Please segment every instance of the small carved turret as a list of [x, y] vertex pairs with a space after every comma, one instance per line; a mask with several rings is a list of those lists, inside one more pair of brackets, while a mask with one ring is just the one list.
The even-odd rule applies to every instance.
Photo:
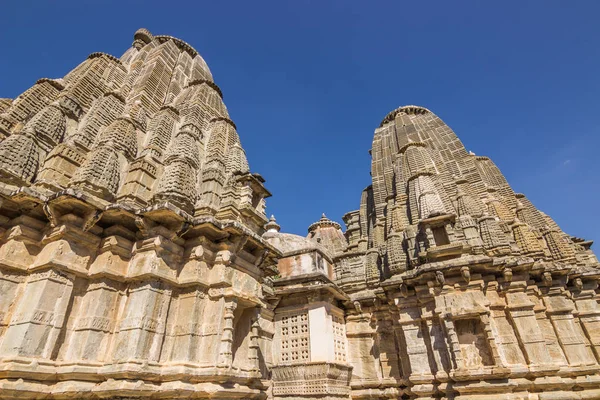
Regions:
[[59, 80], [43, 78], [36, 82], [36, 84], [12, 101], [10, 105], [4, 109], [0, 115], [0, 140], [14, 132], [24, 125], [29, 119], [36, 115], [45, 107], [55, 100], [64, 87], [63, 83]]
[[155, 202], [164, 201], [170, 201], [177, 205], [186, 211], [192, 213], [194, 205], [197, 200], [198, 195], [196, 187], [197, 175], [200, 165], [200, 161], [197, 137], [198, 131], [191, 128], [191, 125], [186, 125], [177, 133], [167, 153], [164, 161], [165, 167], [163, 174], [158, 182], [158, 186], [154, 199]]
[[265, 225], [264, 228], [266, 232], [279, 232], [281, 228], [279, 224], [277, 224], [276, 220], [273, 214], [270, 218], [266, 225], [265, 223]]
[[12, 104], [12, 99], [6, 98], [0, 98], [0, 114], [5, 112]]
[[332, 255], [342, 252], [346, 249], [347, 243], [343, 233], [341, 230], [341, 226], [336, 222], [331, 220], [323, 213], [321, 219], [309, 226], [307, 238], [315, 241], [319, 243], [331, 252]]
[[71, 180], [70, 186], [76, 186], [102, 198], [110, 201], [114, 200], [121, 183], [121, 178], [129, 161], [133, 160], [137, 152], [137, 142], [135, 125], [129, 118], [124, 116], [117, 119], [101, 132], [95, 145], [95, 149], [87, 156], [86, 160]]
[[0, 171], [7, 182], [13, 184], [30, 184], [46, 156], [62, 139], [66, 130], [66, 118], [60, 106], [56, 103], [46, 107], [32, 118], [25, 126], [22, 132], [11, 136], [0, 144]]
[[573, 261], [575, 258], [575, 254], [571, 246], [567, 243], [566, 243], [565, 239], [561, 233], [555, 229], [552, 229], [548, 226], [546, 226], [543, 232], [543, 236], [546, 242], [551, 255], [552, 259], [557, 260]]
[[390, 229], [387, 235], [387, 239], [386, 246], [387, 244], [386, 254], [390, 272], [392, 275], [404, 272], [407, 268], [407, 257], [404, 248], [404, 237], [403, 233], [404, 227], [401, 221], [399, 221], [400, 217], [397, 208], [403, 208], [399, 205], [391, 211], [390, 220]]
[[510, 247], [505, 235], [501, 228], [500, 228], [496, 217], [490, 215], [485, 211], [481, 218], [478, 219], [479, 229], [480, 234], [484, 247], [489, 254], [494, 255], [505, 255], [510, 253]]
[[482, 208], [478, 202], [462, 190], [460, 186], [457, 187], [457, 200], [458, 224], [463, 231], [466, 241], [471, 247], [473, 253], [478, 254], [483, 251], [483, 243], [480, 235], [476, 218], [480, 217], [483, 213]]
[[544, 255], [543, 249], [540, 245], [536, 236], [531, 230], [527, 224], [521, 222], [519, 218], [515, 218], [514, 222], [511, 226], [515, 240], [522, 254], [534, 257], [540, 257]]

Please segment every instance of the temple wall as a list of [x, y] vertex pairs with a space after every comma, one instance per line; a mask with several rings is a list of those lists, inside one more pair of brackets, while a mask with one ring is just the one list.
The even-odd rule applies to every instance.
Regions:
[[[106, 376], [126, 376], [130, 379], [177, 380], [182, 372], [200, 382], [213, 381], [216, 375], [233, 374], [248, 386], [267, 367], [266, 360], [270, 360], [270, 342], [272, 334], [253, 327], [268, 324], [257, 312], [260, 305], [261, 286], [257, 268], [247, 273], [248, 261], [238, 257], [239, 265], [232, 261], [227, 250], [217, 250], [211, 241], [199, 246], [192, 244], [193, 251], [184, 252], [185, 240], [176, 238], [177, 244], [158, 235], [152, 239], [152, 248], [145, 249], [148, 239], [129, 241], [115, 234], [101, 240], [100, 228], [85, 233], [85, 243], [64, 235], [60, 239], [52, 238], [56, 231], [76, 229], [65, 224], [55, 227], [45, 226], [47, 240], [38, 241], [36, 246], [15, 246], [14, 240], [7, 235], [0, 246], [0, 254], [11, 254], [11, 259], [29, 260], [29, 266], [22, 263], [0, 264], [0, 284], [2, 291], [0, 298], [0, 363], [3, 367], [0, 376], [1, 393], [17, 393], [19, 385], [10, 379], [15, 375], [38, 380], [60, 375], [60, 382], [70, 382], [72, 396], [87, 385], [79, 381], [95, 382], [96, 388]], [[181, 267], [195, 262], [214, 273], [194, 277], [193, 282]], [[116, 382], [101, 384], [106, 393], [117, 389], [121, 383]], [[39, 388], [39, 395], [56, 390], [56, 386], [46, 384], [44, 389]], [[198, 383], [193, 391], [203, 392], [203, 384]], [[113, 246], [107, 248], [99, 244], [111, 241]], [[161, 392], [160, 382], [154, 390]], [[246, 395], [254, 393], [250, 388]]]
[[374, 398], [383, 398], [391, 392], [418, 398], [474, 398], [494, 393], [514, 399], [534, 396], [536, 392], [573, 392], [592, 398], [600, 395], [597, 389], [600, 367], [596, 342], [583, 329], [590, 317], [577, 312], [574, 299], [580, 296], [597, 296], [596, 292], [567, 283], [563, 276], [556, 276], [555, 285], [549, 286], [533, 275], [525, 272], [511, 277], [510, 281], [493, 274], [471, 274], [468, 281], [462, 276], [447, 276], [442, 284], [434, 280], [400, 290], [387, 287], [386, 294], [391, 304], [361, 302], [362, 306], [350, 311], [346, 318], [349, 362], [354, 366], [351, 383], [353, 398], [363, 398], [367, 392]]

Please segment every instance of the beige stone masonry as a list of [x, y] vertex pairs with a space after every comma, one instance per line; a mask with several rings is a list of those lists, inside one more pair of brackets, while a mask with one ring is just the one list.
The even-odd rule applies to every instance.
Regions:
[[278, 222], [264, 213], [269, 195], [263, 176], [251, 172], [237, 129], [206, 63], [193, 47], [179, 39], [139, 29], [122, 57], [95, 52], [61, 79], [40, 79], [16, 99], [0, 99], [0, 399], [117, 399], [364, 400], [385, 399], [540, 400], [600, 398], [600, 272], [591, 241], [569, 235], [521, 193], [515, 193], [496, 165], [487, 157], [468, 152], [453, 131], [429, 109], [412, 105], [394, 109], [375, 130], [371, 151], [371, 184], [362, 191], [357, 209], [342, 216], [346, 229], [324, 215], [308, 227], [306, 237], [282, 232]]

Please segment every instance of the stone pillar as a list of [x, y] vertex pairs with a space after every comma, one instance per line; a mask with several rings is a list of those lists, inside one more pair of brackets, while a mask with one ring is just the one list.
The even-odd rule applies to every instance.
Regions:
[[508, 312], [516, 333], [519, 340], [528, 364], [535, 369], [541, 365], [547, 366], [552, 362], [546, 346], [546, 340], [539, 325], [534, 312], [534, 308], [535, 304], [530, 300], [525, 292], [526, 285], [524, 281], [511, 283], [511, 288], [507, 291], [506, 296]]
[[121, 296], [118, 282], [112, 282], [108, 280], [99, 280], [90, 282], [78, 308], [78, 314], [73, 324], [72, 331], [66, 351], [65, 360], [106, 361], [116, 318], [116, 312]]
[[398, 382], [402, 378], [399, 363], [398, 349], [394, 332], [392, 316], [389, 310], [385, 309], [374, 314], [376, 329], [376, 344], [379, 350], [379, 360], [381, 368], [383, 383], [394, 384]]
[[[421, 315], [426, 327], [431, 347], [433, 361], [435, 365], [433, 371], [437, 379], [446, 380], [448, 377], [448, 371], [451, 367], [446, 338], [438, 313], [429, 309], [429, 307], [425, 306], [421, 308]], [[431, 303], [429, 304], [433, 306], [435, 304]], [[423, 297], [420, 301], [424, 301]], [[430, 301], [434, 301], [432, 297]]]
[[430, 226], [426, 226], [425, 230], [425, 235], [428, 243], [428, 247], [426, 248], [434, 248], [437, 246], [435, 242], [435, 238], [434, 237], [433, 232]]
[[310, 358], [311, 362], [331, 362], [335, 361], [335, 356], [334, 341], [331, 317], [327, 311], [325, 303], [313, 303], [308, 311], [310, 338]]
[[148, 361], [155, 362], [159, 360], [166, 328], [166, 320], [169, 310], [172, 292], [163, 281], [151, 280], [131, 283], [128, 292], [128, 296], [117, 331], [114, 349], [114, 359], [118, 361], [126, 361], [143, 362]]
[[259, 316], [257, 316], [255, 320], [252, 324], [250, 335], [250, 339], [248, 357], [252, 372], [260, 373], [259, 352], [260, 350], [258, 341], [259, 335], [259, 324], [258, 320]]
[[547, 308], [543, 303], [537, 286], [529, 286], [527, 292], [529, 296], [529, 300], [534, 304], [534, 311], [538, 325], [540, 328], [546, 343], [546, 348], [551, 359], [552, 364], [557, 365], [566, 366], [567, 362], [563, 350], [560, 345], [554, 328], [546, 312]]
[[172, 301], [165, 339], [162, 352], [161, 359], [162, 360], [196, 363], [200, 363], [202, 354], [206, 349], [202, 348], [201, 344], [203, 337], [210, 331], [209, 326], [210, 325], [206, 314], [206, 308], [208, 301], [205, 291], [197, 287], [188, 287], [179, 290], [178, 294]]
[[440, 316], [446, 335], [448, 350], [450, 354], [450, 358], [452, 362], [452, 369], [457, 370], [465, 368], [462, 353], [460, 347], [460, 343], [455, 328], [454, 324], [449, 313], [444, 313], [440, 315]]
[[273, 305], [267, 303], [267, 308], [261, 308], [257, 322], [258, 322], [258, 330], [259, 338], [258, 336], [259, 351], [261, 352], [263, 360], [263, 364], [259, 364], [261, 369], [261, 373], [263, 378], [267, 377], [271, 368], [272, 368], [274, 362], [273, 357], [274, 338], [275, 330]]
[[492, 357], [496, 366], [503, 366], [504, 364], [500, 356], [498, 346], [496, 342], [496, 339], [492, 331], [491, 323], [489, 314], [485, 313], [480, 316], [480, 318], [483, 328], [484, 334], [489, 346]]
[[374, 339], [375, 334], [369, 322], [372, 320], [371, 314], [360, 311], [359, 314], [349, 315], [347, 319], [348, 357], [348, 363], [353, 365], [353, 381], [357, 383], [374, 383], [379, 385], [380, 368], [381, 366], [377, 363], [373, 354], [377, 346]]
[[0, 296], [0, 343], [1, 343], [3, 335], [10, 321], [10, 315], [16, 306], [20, 301], [20, 295], [23, 291], [23, 283], [26, 279], [26, 275], [17, 274], [12, 272], [0, 270]]
[[223, 327], [220, 346], [219, 354], [218, 367], [223, 368], [231, 368], [233, 359], [232, 356], [233, 332], [234, 328], [234, 312], [237, 307], [237, 298], [224, 298], [225, 304], [223, 322]]
[[587, 339], [578, 322], [573, 315], [575, 308], [572, 301], [566, 297], [563, 288], [555, 286], [549, 289], [548, 295], [544, 296], [543, 300], [547, 308], [546, 313], [557, 335], [558, 339], [570, 366], [593, 365], [597, 363], [590, 344]]
[[50, 358], [55, 348], [56, 342], [63, 327], [68, 306], [71, 300], [74, 276], [53, 269], [40, 272], [29, 275], [21, 300], [14, 312], [0, 346], [0, 357], [25, 357]]
[[571, 288], [572, 297], [576, 310], [575, 314], [579, 319], [583, 331], [590, 343], [597, 361], [600, 361], [600, 304], [598, 304], [596, 292], [598, 285], [597, 281], [584, 281], [580, 278], [575, 278], [574, 287]]
[[405, 347], [403, 352], [401, 352], [401, 357], [407, 357], [410, 374], [409, 378], [411, 382], [418, 383], [428, 383], [434, 379], [429, 363], [428, 350], [424, 340], [426, 333], [423, 329], [420, 310], [417, 306], [416, 301], [396, 299], [396, 304], [399, 309], [399, 318], [398, 322], [401, 327], [401, 333]]
[[518, 366], [525, 367], [527, 364], [521, 350], [513, 328], [507, 318], [506, 307], [506, 301], [498, 295], [498, 283], [494, 281], [487, 283], [486, 297], [490, 302], [490, 322], [491, 334], [495, 339], [502, 362], [498, 365]]

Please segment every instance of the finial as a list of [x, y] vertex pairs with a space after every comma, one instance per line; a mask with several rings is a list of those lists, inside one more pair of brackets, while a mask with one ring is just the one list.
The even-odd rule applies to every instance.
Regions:
[[322, 215], [320, 219], [309, 226], [308, 231], [308, 232], [312, 232], [318, 228], [329, 227], [333, 227], [337, 229], [341, 229], [341, 226], [336, 222], [331, 220], [327, 217], [325, 213], [322, 213]]
[[280, 230], [280, 226], [281, 225], [277, 224], [275, 217], [272, 214], [267, 224], [265, 224], [264, 228], [265, 228], [267, 232], [279, 232]]

